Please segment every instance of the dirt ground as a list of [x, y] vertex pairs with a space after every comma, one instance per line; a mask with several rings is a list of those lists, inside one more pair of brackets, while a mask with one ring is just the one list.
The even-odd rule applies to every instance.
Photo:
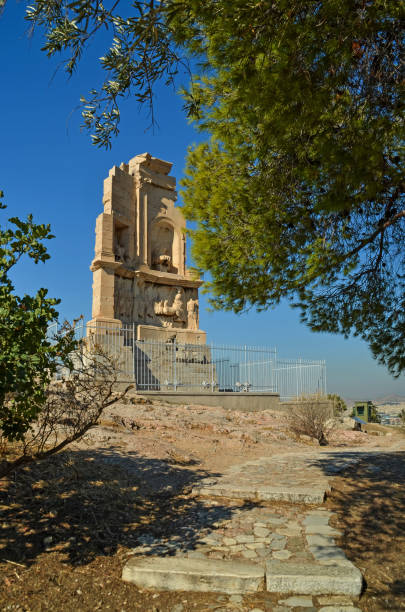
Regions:
[[374, 455], [361, 462], [333, 480], [331, 493], [326, 505], [338, 515], [333, 524], [344, 532], [344, 536], [338, 543], [345, 551], [347, 556], [361, 571], [366, 583], [366, 588], [360, 602], [361, 609], [367, 612], [376, 612], [382, 610], [398, 611], [405, 609], [405, 452], [382, 452]]
[[[191, 488], [206, 476], [218, 474], [227, 467], [258, 457], [287, 452], [313, 451], [316, 446], [309, 440], [296, 440], [288, 434], [284, 417], [278, 412], [243, 413], [214, 408], [157, 404], [135, 398], [131, 402], [114, 406], [81, 442], [47, 461], [24, 469], [2, 484], [0, 492], [0, 610], [36, 612], [43, 611], [142, 610], [146, 612], [172, 612], [192, 610], [248, 610], [256, 607], [272, 611], [276, 600], [267, 594], [245, 596], [243, 605], [232, 603], [227, 595], [188, 593], [156, 593], [140, 590], [121, 581], [122, 567], [144, 531], [157, 537], [176, 538], [188, 546], [196, 536], [201, 502], [190, 495]], [[399, 610], [404, 609], [404, 485], [405, 452], [392, 452], [401, 439], [396, 435], [369, 435], [359, 432], [337, 430], [329, 448], [376, 450], [382, 451], [333, 480], [333, 491], [326, 504], [337, 512], [339, 527], [345, 531], [341, 546], [364, 574], [368, 585], [359, 605], [364, 610]], [[213, 503], [210, 521], [215, 522], [217, 509]]]

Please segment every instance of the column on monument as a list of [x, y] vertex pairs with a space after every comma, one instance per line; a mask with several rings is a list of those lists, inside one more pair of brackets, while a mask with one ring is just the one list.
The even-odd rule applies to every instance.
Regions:
[[115, 262], [114, 243], [114, 219], [112, 214], [102, 213], [98, 216], [96, 223], [96, 234], [95, 257], [92, 263], [91, 269], [93, 273], [93, 290], [92, 319], [88, 325], [93, 326], [103, 326], [112, 324], [114, 327], [121, 326], [121, 322], [115, 318], [114, 307], [114, 281], [115, 283], [114, 271], [118, 264]]
[[92, 318], [95, 319], [105, 319], [114, 320], [114, 269], [110, 269], [106, 267], [100, 268], [93, 271], [93, 295]]
[[143, 246], [142, 255], [143, 263], [150, 266], [150, 262], [148, 260], [148, 198], [147, 193], [142, 193], [143, 189], [141, 192], [142, 196], [143, 214], [143, 233], [142, 240]]
[[97, 217], [96, 226], [95, 260], [101, 259], [109, 261], [115, 261], [114, 250], [114, 223], [113, 216], [110, 214], [102, 213]]
[[136, 190], [133, 185], [133, 189], [131, 195], [131, 204], [130, 209], [128, 230], [129, 234], [128, 239], [128, 253], [130, 264], [131, 266], [135, 266], [137, 260], [136, 243], [136, 221], [137, 217], [136, 202]]
[[183, 275], [184, 276], [186, 272], [186, 238], [185, 233], [181, 230], [179, 245], [179, 274]]
[[148, 266], [148, 240], [147, 236], [148, 220], [148, 197], [145, 189], [143, 186], [136, 189], [136, 254], [139, 266]]

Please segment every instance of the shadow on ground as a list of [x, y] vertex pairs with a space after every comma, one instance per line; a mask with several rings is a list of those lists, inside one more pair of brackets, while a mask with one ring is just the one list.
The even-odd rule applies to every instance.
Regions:
[[338, 543], [345, 551], [347, 555], [362, 572], [368, 585], [362, 600], [362, 609], [366, 611], [389, 610], [405, 610], [405, 471], [405, 452], [352, 453], [328, 453], [314, 460], [314, 464], [321, 468], [327, 475], [340, 473], [331, 480], [332, 489], [327, 501], [327, 506], [337, 514], [333, 524], [344, 532]]
[[128, 452], [124, 458], [113, 447], [94, 451], [72, 451], [61, 453], [42, 463], [23, 469], [0, 492], [2, 520], [0, 532], [1, 558], [30, 565], [40, 553], [55, 551], [64, 553], [66, 562], [76, 565], [88, 563], [99, 555], [114, 555], [119, 546], [132, 547], [142, 544], [148, 547], [144, 554], [172, 554], [193, 549], [196, 543], [218, 520], [231, 517], [234, 511], [245, 506], [240, 503], [212, 505], [188, 496], [189, 490], [203, 478], [216, 475], [202, 470], [172, 466], [165, 461], [145, 458]]

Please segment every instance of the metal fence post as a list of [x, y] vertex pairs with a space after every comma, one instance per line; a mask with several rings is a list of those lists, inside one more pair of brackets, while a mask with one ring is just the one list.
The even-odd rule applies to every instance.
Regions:
[[176, 339], [175, 337], [173, 344], [173, 370], [174, 374], [173, 387], [174, 391], [177, 391], [177, 372], [176, 353]]
[[213, 343], [211, 343], [210, 348], [211, 369], [211, 391], [213, 392], [215, 389], [214, 370], [213, 347]]
[[133, 323], [132, 326], [132, 372], [133, 380], [135, 383], [135, 349], [136, 351], [135, 342], [135, 323]]
[[299, 381], [299, 385], [300, 395], [302, 395], [302, 360], [300, 357], [300, 364], [299, 377], [300, 375]]

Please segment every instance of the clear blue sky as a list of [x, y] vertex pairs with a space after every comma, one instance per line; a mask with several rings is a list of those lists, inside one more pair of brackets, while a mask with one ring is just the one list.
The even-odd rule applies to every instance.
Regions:
[[[7, 211], [0, 213], [2, 225], [6, 216], [25, 216], [32, 211], [37, 222], [50, 223], [56, 238], [48, 243], [51, 257], [47, 263], [36, 266], [27, 262], [20, 265], [14, 276], [18, 292], [34, 292], [40, 286], [48, 287], [50, 296], [61, 297], [60, 313], [70, 319], [80, 314], [90, 319], [92, 276], [89, 269], [94, 250], [94, 230], [96, 217], [102, 210], [102, 183], [110, 168], [140, 153], [147, 151], [174, 164], [172, 174], [179, 180], [182, 175], [187, 147], [200, 138], [191, 126], [187, 124], [180, 99], [173, 90], [163, 87], [158, 90], [155, 106], [159, 127], [148, 131], [149, 120], [144, 114], [140, 114], [135, 103], [129, 99], [122, 107], [121, 132], [109, 152], [92, 147], [88, 134], [80, 131], [81, 115], [77, 109], [80, 95], [86, 95], [90, 87], [99, 85], [97, 59], [102, 49], [91, 47], [77, 74], [67, 81], [62, 69], [54, 75], [58, 62], [47, 58], [41, 50], [41, 36], [36, 34], [30, 41], [26, 35], [27, 25], [24, 21], [25, 2], [16, 3], [10, 0], [0, 20], [1, 92], [0, 136], [1, 142], [0, 188], [5, 192], [4, 202], [8, 205]], [[328, 390], [350, 398], [375, 398], [391, 393], [405, 395], [405, 377], [395, 380], [371, 358], [367, 345], [361, 341], [328, 334], [313, 334], [299, 322], [298, 313], [285, 304], [272, 311], [259, 314], [253, 311], [240, 317], [230, 313], [207, 313], [205, 297], [201, 296], [200, 327], [208, 332], [209, 342], [276, 346], [280, 356], [327, 360]]]

